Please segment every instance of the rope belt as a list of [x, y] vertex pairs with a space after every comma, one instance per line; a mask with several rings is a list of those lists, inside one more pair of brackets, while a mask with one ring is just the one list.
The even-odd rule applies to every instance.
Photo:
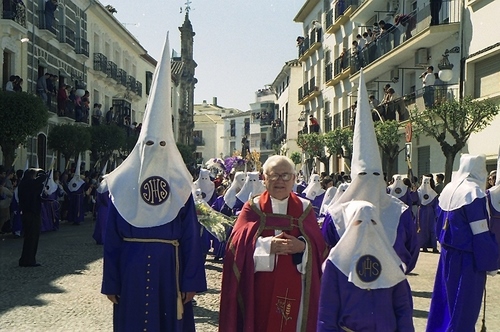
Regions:
[[148, 238], [149, 239], [134, 238], [123, 238], [123, 240], [127, 242], [148, 243], [161, 243], [170, 244], [175, 247], [176, 267], [176, 276], [177, 298], [177, 319], [181, 321], [183, 314], [183, 304], [181, 292], [180, 293], [179, 272], [180, 267], [179, 260], [179, 241], [177, 240], [154, 239]]

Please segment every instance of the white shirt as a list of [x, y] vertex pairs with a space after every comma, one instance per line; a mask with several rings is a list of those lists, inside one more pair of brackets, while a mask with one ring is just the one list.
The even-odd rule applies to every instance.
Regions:
[[423, 82], [423, 86], [433, 86], [435, 83], [435, 77], [434, 73], [427, 73], [424, 77]]

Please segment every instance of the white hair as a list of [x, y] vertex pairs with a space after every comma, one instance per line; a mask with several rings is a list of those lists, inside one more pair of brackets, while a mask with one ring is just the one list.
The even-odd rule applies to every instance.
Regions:
[[291, 159], [285, 156], [281, 155], [275, 155], [268, 157], [268, 158], [265, 162], [262, 167], [263, 169], [263, 173], [266, 174], [274, 167], [279, 164], [286, 163], [290, 166], [290, 170], [292, 174], [295, 174], [295, 165]]

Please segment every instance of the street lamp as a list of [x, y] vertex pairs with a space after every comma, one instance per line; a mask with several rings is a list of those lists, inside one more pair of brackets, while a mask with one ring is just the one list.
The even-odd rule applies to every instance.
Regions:
[[440, 79], [444, 82], [448, 82], [452, 79], [453, 75], [453, 71], [452, 70], [454, 66], [454, 65], [449, 62], [448, 57], [450, 53], [459, 53], [461, 49], [457, 46], [450, 49], [451, 50], [446, 49], [441, 60], [438, 65], [439, 71], [438, 75]]

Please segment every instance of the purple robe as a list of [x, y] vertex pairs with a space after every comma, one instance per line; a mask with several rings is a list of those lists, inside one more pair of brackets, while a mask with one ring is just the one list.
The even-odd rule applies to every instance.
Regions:
[[[321, 208], [322, 203], [326, 192], [321, 193], [323, 194], [317, 196], [312, 200], [309, 199], [309, 202], [310, 200], [317, 218], [319, 216], [319, 212]], [[300, 194], [301, 197], [308, 199], [305, 195], [306, 194]]]
[[60, 205], [57, 199], [58, 197], [58, 189], [55, 192], [49, 195], [42, 195], [41, 214], [42, 221], [41, 228], [41, 232], [54, 231], [59, 229], [60, 213]]
[[111, 202], [109, 194], [109, 191], [106, 191], [102, 193], [98, 192], [96, 196], [96, 203], [95, 207], [96, 211], [96, 221], [94, 230], [93, 237], [97, 244], [103, 244], [105, 238], [107, 221], [109, 208]]
[[[491, 203], [491, 197], [488, 190], [487, 192], [486, 190], [490, 214], [490, 220], [489, 225], [490, 231], [494, 234], [498, 244], [499, 241], [500, 243], [500, 212], [495, 209]], [[497, 259], [497, 269], [500, 269], [500, 253]]]
[[325, 269], [322, 277], [317, 328], [317, 332], [339, 332], [346, 331], [342, 327], [355, 331], [399, 331], [410, 332], [414, 331], [412, 316], [413, 312], [413, 306], [411, 298], [411, 292], [408, 282], [404, 280], [390, 288], [368, 290], [356, 287], [353, 283], [349, 282], [347, 278], [331, 261], [327, 260], [325, 264]]
[[80, 188], [74, 192], [68, 191], [69, 197], [68, 222], [79, 224], [83, 222], [85, 213], [84, 206], [84, 199], [85, 195], [84, 190], [85, 185], [83, 183]]
[[[394, 249], [406, 267], [405, 273], [408, 274], [415, 268], [419, 253], [419, 244], [415, 224], [414, 224], [410, 209], [408, 208], [401, 214], [397, 230], [396, 240], [393, 246]], [[327, 244], [331, 247], [335, 246], [340, 239], [340, 237], [330, 214], [327, 213], [323, 222], [322, 231], [323, 236]]]
[[436, 208], [438, 204], [438, 196], [436, 196], [431, 202], [426, 205], [419, 205], [418, 207], [417, 214], [415, 220], [419, 241], [419, 247], [424, 249], [431, 248], [437, 250], [436, 223], [437, 216], [436, 215]]
[[[103, 294], [119, 296], [119, 303], [114, 306], [113, 318], [115, 331], [195, 331], [194, 320], [191, 301], [184, 305], [183, 319], [177, 320], [177, 281], [180, 283], [180, 292], [204, 292], [207, 288], [203, 259], [200, 243], [200, 225], [197, 220], [194, 200], [190, 197], [175, 219], [169, 223], [159, 226], [142, 228], [134, 227], [121, 217], [114, 205], [110, 205], [107, 224], [106, 237], [104, 243], [104, 264], [102, 290]], [[173, 244], [153, 240], [179, 240], [178, 252]], [[153, 242], [135, 242], [125, 241], [124, 238], [128, 238], [148, 240]], [[178, 257], [180, 268], [179, 274], [176, 276], [176, 261]]]
[[448, 331], [474, 331], [481, 307], [483, 292], [486, 280], [486, 271], [491, 271], [497, 269], [498, 246], [492, 234], [488, 231], [473, 235], [469, 223], [480, 220], [487, 219], [486, 197], [476, 199], [471, 203], [451, 211], [444, 211], [438, 205], [437, 212], [437, 229], [440, 230], [439, 239], [441, 250], [431, 302], [427, 327], [427, 331], [431, 332]]

